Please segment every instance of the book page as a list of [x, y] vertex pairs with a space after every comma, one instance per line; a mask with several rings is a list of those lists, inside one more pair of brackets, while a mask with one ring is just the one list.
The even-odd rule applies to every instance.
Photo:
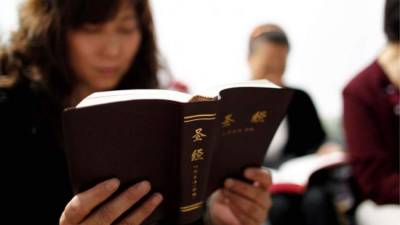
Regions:
[[197, 95], [202, 96], [208, 98], [213, 98], [217, 97], [222, 90], [231, 88], [246, 87], [278, 88], [280, 87], [266, 80], [253, 80], [251, 81], [247, 81], [236, 83], [223, 85], [212, 88], [194, 95], [189, 94], [177, 91], [170, 90], [154, 89], [143, 89], [125, 90], [121, 90], [98, 92], [92, 94], [87, 97], [80, 102], [75, 108], [79, 108], [97, 105], [102, 104], [125, 101], [134, 100], [147, 100], [152, 99], [163, 100], [167, 100], [184, 103], [189, 102], [192, 97]]
[[90, 95], [81, 101], [76, 107], [77, 108], [109, 103], [133, 100], [158, 99], [161, 100], [167, 100], [185, 103], [189, 101], [192, 97], [192, 95], [176, 91], [171, 90], [151, 89], [137, 89], [133, 90], [119, 90], [113, 91], [97, 92]]

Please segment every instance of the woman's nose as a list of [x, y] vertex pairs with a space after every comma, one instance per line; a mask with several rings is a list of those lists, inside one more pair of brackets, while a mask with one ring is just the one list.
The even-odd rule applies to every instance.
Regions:
[[109, 35], [111, 36], [107, 38], [103, 44], [103, 51], [102, 51], [104, 56], [107, 57], [113, 58], [119, 56], [119, 53], [120, 55], [122, 49], [120, 48], [122, 47], [118, 37], [116, 36], [118, 35]]

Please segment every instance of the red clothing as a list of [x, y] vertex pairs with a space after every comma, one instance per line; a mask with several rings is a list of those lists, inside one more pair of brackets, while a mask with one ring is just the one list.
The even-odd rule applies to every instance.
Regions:
[[[343, 91], [344, 101], [344, 125], [353, 174], [362, 192], [364, 198], [370, 199], [374, 201], [378, 204], [399, 203], [399, 106], [398, 95], [399, 91], [391, 83], [379, 64], [375, 61], [351, 81]], [[394, 97], [398, 100], [393, 101]]]
[[169, 89], [170, 89], [186, 93], [189, 92], [189, 89], [187, 85], [182, 82], [175, 80], [171, 82]]

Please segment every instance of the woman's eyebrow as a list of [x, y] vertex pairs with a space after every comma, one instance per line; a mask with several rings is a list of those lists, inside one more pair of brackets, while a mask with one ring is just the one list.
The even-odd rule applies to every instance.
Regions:
[[135, 20], [137, 19], [136, 15], [129, 13], [130, 14], [125, 14], [118, 17], [117, 20], [122, 21], [131, 20]]

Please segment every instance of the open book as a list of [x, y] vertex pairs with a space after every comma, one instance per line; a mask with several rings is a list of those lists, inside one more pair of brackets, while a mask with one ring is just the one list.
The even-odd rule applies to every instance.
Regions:
[[307, 186], [310, 176], [319, 170], [323, 169], [345, 164], [347, 162], [345, 153], [342, 151], [334, 151], [329, 153], [321, 154], [312, 154], [292, 159], [285, 162], [276, 170], [274, 169], [268, 169], [271, 171], [273, 183], [269, 190], [272, 193], [293, 193], [302, 194], [305, 190]]
[[69, 108], [63, 113], [64, 133], [71, 180], [74, 192], [81, 192], [108, 178], [116, 177], [121, 180], [121, 189], [142, 180], [148, 180], [152, 185], [153, 191], [163, 193], [164, 201], [144, 224], [149, 224], [160, 221], [170, 224], [188, 224], [201, 218], [205, 202], [211, 193], [221, 186], [225, 178], [230, 177], [242, 179], [243, 170], [247, 167], [261, 165], [268, 146], [279, 124], [284, 116], [292, 94], [290, 90], [280, 88], [265, 80], [244, 82], [212, 89], [197, 96], [166, 90], [125, 90], [94, 93], [86, 98], [74, 108]]

